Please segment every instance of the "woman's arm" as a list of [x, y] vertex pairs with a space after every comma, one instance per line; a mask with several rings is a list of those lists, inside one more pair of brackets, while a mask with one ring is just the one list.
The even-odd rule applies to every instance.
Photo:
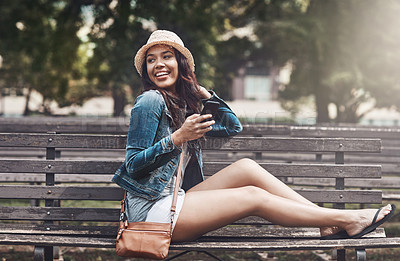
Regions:
[[165, 164], [172, 158], [177, 156], [182, 150], [172, 142], [171, 134], [154, 143], [162, 114], [165, 109], [165, 104], [162, 96], [158, 92], [152, 91], [148, 91], [138, 97], [132, 110], [126, 148], [126, 158], [125, 165], [129, 174], [136, 178], [142, 177], [150, 171], [155, 169]]
[[225, 102], [215, 94], [215, 92], [210, 91], [209, 93], [205, 88], [201, 87], [201, 92], [203, 96], [203, 100], [202, 101], [204, 105], [208, 100], [220, 102], [220, 105], [214, 118], [216, 123], [212, 126], [212, 130], [206, 133], [207, 136], [232, 136], [236, 135], [242, 131], [242, 126], [238, 118]]

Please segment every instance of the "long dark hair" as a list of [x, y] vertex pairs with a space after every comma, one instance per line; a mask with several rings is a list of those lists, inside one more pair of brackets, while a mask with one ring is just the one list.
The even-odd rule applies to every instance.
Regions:
[[[142, 67], [142, 83], [144, 88], [144, 92], [150, 90], [158, 90], [163, 96], [166, 103], [167, 107], [171, 114], [173, 120], [172, 124], [174, 128], [178, 128], [182, 125], [185, 118], [186, 117], [192, 114], [200, 112], [200, 89], [195, 75], [189, 66], [186, 58], [177, 49], [173, 48], [178, 65], [178, 78], [176, 84], [176, 90], [178, 97], [174, 96], [164, 89], [157, 86], [150, 80], [147, 70], [146, 59], [144, 59], [144, 63]], [[181, 114], [186, 111], [186, 115]]]

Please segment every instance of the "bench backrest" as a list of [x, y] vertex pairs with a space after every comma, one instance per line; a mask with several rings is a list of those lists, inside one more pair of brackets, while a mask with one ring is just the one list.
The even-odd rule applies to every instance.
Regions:
[[[400, 160], [400, 128], [395, 126], [386, 127], [353, 125], [317, 126], [298, 126], [284, 125], [262, 124], [245, 124], [241, 136], [296, 137], [321, 137], [330, 138], [334, 137], [349, 138], [378, 138], [382, 140], [382, 152], [372, 155], [367, 155], [356, 153], [347, 153], [346, 163], [369, 163], [382, 164], [382, 174], [391, 176], [395, 175], [400, 176], [400, 169], [398, 163]], [[77, 117], [39, 117], [7, 118], [0, 118], [0, 132], [17, 132], [33, 133], [31, 132], [44, 133], [49, 132], [83, 134], [120, 134], [124, 135], [128, 132], [129, 118], [125, 117], [118, 117], [114, 118], [104, 117], [83, 118]], [[0, 156], [13, 153], [14, 156], [18, 156], [31, 157], [37, 155], [37, 149], [25, 150], [23, 154], [20, 148], [8, 151], [4, 149], [0, 151]], [[279, 154], [257, 153], [253, 155], [258, 159], [262, 159], [262, 155], [273, 160], [289, 161], [287, 154]], [[309, 154], [297, 155], [296, 162], [311, 162], [316, 160], [315, 156]], [[329, 154], [319, 153], [317, 160], [325, 160], [331, 163], [333, 159]], [[64, 149], [63, 157], [76, 156], [76, 151]], [[121, 154], [118, 152], [113, 152], [107, 151], [106, 155], [112, 153], [114, 158]]]
[[[97, 159], [93, 156], [82, 159], [56, 159], [55, 154], [56, 149], [87, 149], [93, 152], [97, 150], [117, 150], [124, 151], [126, 135], [84, 135], [62, 134], [0, 134], [0, 147], [15, 148], [39, 148], [45, 151], [44, 159], [13, 159], [13, 157], [3, 157], [0, 161], [0, 175], [40, 175], [44, 177], [45, 185], [33, 185], [9, 184], [0, 186], [0, 199], [33, 199], [44, 200], [46, 207], [31, 207], [1, 206], [0, 211], [0, 220], [19, 220], [76, 221], [93, 221], [114, 222], [118, 220], [119, 203], [123, 195], [122, 189], [108, 182], [95, 185], [85, 183], [85, 179], [92, 175], [105, 177], [110, 180], [112, 175], [122, 162], [122, 158]], [[349, 178], [364, 179], [379, 179], [381, 174], [379, 165], [350, 165], [344, 164], [344, 155], [348, 152], [371, 153], [380, 151], [380, 139], [315, 138], [281, 138], [259, 137], [234, 137], [232, 138], [207, 138], [202, 146], [205, 151], [226, 154], [233, 154], [230, 160], [219, 161], [217, 157], [204, 162], [204, 169], [206, 176], [211, 175], [234, 160], [235, 153], [258, 152], [267, 151], [281, 153], [302, 153], [306, 152], [317, 153], [332, 153], [336, 160], [330, 164], [324, 163], [302, 164], [279, 162], [260, 162], [260, 164], [276, 176], [286, 180], [296, 177], [306, 177], [310, 178], [323, 177], [335, 180], [334, 188], [330, 190], [322, 190], [317, 188], [299, 189], [298, 191], [313, 202], [320, 203], [334, 203], [336, 207], [343, 208], [345, 203], [381, 203], [382, 195], [380, 191], [348, 190], [345, 185], [345, 180]], [[106, 207], [91, 208], [79, 207], [79, 203], [86, 200], [102, 201], [111, 201], [115, 207]], [[84, 183], [77, 185], [67, 183], [57, 184], [59, 176], [79, 175]], [[58, 207], [57, 200], [78, 201], [77, 205], [68, 208]]]

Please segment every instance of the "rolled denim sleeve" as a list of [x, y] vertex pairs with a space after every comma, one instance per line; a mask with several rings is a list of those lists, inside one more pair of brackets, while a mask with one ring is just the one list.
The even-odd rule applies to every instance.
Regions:
[[151, 171], [165, 164], [180, 153], [181, 149], [172, 142], [171, 134], [166, 136], [157, 141], [156, 133], [164, 110], [166, 109], [161, 95], [155, 92], [149, 91], [138, 97], [131, 112], [130, 125], [127, 140], [125, 165], [128, 173], [134, 178], [140, 178], [142, 177]]
[[232, 136], [236, 135], [242, 131], [242, 126], [239, 120], [233, 111], [229, 107], [224, 100], [219, 97], [211, 90], [212, 97], [208, 99], [203, 99], [202, 102], [204, 104], [208, 101], [216, 101], [220, 103], [220, 105], [214, 118], [216, 123], [212, 126], [212, 130], [206, 133], [206, 136], [213, 136], [217, 137]]

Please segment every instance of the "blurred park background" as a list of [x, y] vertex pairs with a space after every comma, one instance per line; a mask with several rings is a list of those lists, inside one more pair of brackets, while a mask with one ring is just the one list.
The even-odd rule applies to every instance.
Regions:
[[140, 79], [132, 64], [132, 59], [139, 47], [144, 44], [151, 32], [157, 29], [166, 29], [177, 32], [194, 55], [199, 83], [207, 88], [216, 90], [242, 119], [250, 123], [287, 121], [297, 124], [336, 123], [352, 123], [382, 125], [400, 125], [400, 0], [168, 0], [0, 0], [0, 113], [2, 117], [37, 115], [72, 116], [127, 116], [136, 96], [141, 90]]

